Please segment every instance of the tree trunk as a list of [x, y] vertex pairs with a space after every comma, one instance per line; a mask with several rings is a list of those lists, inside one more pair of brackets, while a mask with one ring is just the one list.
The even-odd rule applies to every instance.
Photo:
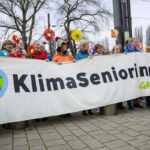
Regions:
[[26, 18], [27, 12], [24, 8], [22, 11], [22, 19], [23, 17], [22, 24], [22, 33], [21, 33], [23, 45], [26, 52], [27, 52], [28, 46], [28, 40], [26, 31], [27, 25]]
[[22, 35], [22, 38], [23, 46], [26, 52], [27, 52], [28, 46], [27, 41], [27, 37], [25, 32], [22, 32], [21, 37]]
[[29, 36], [28, 45], [30, 45], [32, 40], [32, 36], [35, 23], [35, 14], [32, 18], [31, 27], [30, 26]]
[[71, 38], [70, 29], [70, 23], [68, 22], [66, 26], [65, 24], [65, 28], [67, 36], [68, 44], [70, 49], [73, 56], [75, 57], [76, 54], [74, 48], [73, 42]]

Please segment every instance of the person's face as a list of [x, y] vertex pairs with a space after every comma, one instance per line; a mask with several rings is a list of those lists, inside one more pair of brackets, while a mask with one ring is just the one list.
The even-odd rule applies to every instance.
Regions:
[[62, 45], [61, 50], [61, 52], [63, 52], [67, 50], [68, 48], [67, 44], [63, 44], [65, 45]]
[[14, 46], [11, 44], [6, 44], [4, 48], [5, 48], [10, 52], [13, 48], [14, 50]]
[[121, 53], [121, 49], [118, 47], [115, 48], [115, 53]]
[[41, 52], [41, 48], [40, 44], [36, 44], [35, 49], [35, 50], [39, 52], [40, 50]]
[[103, 54], [104, 50], [104, 47], [102, 46], [100, 46], [96, 48], [96, 52], [99, 54]]
[[89, 49], [89, 44], [87, 43], [88, 44], [84, 44], [82, 49], [84, 50], [82, 51], [87, 51], [88, 53]]
[[115, 53], [121, 53], [122, 47], [123, 46], [119, 45], [115, 47], [114, 52]]
[[142, 49], [142, 43], [141, 43], [138, 41], [134, 41], [134, 47], [138, 49]]

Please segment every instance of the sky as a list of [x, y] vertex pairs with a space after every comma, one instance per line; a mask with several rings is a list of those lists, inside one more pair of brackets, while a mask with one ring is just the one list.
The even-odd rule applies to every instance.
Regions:
[[[110, 31], [113, 27], [114, 26], [113, 23], [113, 17], [111, 17], [107, 23], [103, 24], [102, 28], [101, 25], [101, 21], [100, 24], [101, 32], [94, 32], [96, 33], [92, 36], [93, 35], [88, 35], [88, 38], [91, 40], [96, 42], [101, 40], [105, 38], [105, 37], [109, 37], [109, 39], [111, 34]], [[62, 34], [62, 30], [63, 28], [61, 26], [62, 23], [59, 21], [57, 20], [62, 20], [62, 19], [58, 14], [58, 13], [54, 11], [50, 11], [51, 16], [51, 24], [52, 26], [55, 25], [55, 27], [53, 27], [58, 35], [59, 36], [63, 35]], [[103, 4], [113, 15], [113, 7], [112, 0], [103, 0]], [[39, 14], [37, 21], [38, 20], [46, 20], [47, 14], [49, 11], [47, 10], [44, 11]], [[39, 24], [37, 28], [46, 28], [47, 26], [47, 21], [44, 21]], [[36, 30], [37, 32], [36, 34], [38, 35], [39, 34], [38, 31], [40, 30]]]
[[[145, 32], [147, 28], [150, 24], [150, 12], [149, 14], [150, 6], [150, 0], [131, 0], [131, 8], [132, 18], [132, 22], [133, 32], [135, 27], [142, 26], [143, 28], [143, 32], [144, 36], [145, 37]], [[50, 13], [51, 15], [51, 25], [55, 25], [54, 30], [56, 31], [56, 35], [60, 36], [62, 35], [62, 31], [61, 22], [58, 22], [58, 19], [60, 19], [60, 17], [56, 11], [48, 9], [41, 11], [38, 15], [36, 19], [36, 29], [34, 33], [34, 40], [39, 40], [44, 30], [47, 26], [47, 14]], [[109, 39], [110, 46], [110, 50], [114, 45], [115, 43], [115, 39], [112, 39], [111, 36], [111, 29], [115, 28], [114, 27], [113, 21], [113, 17], [109, 19], [109, 21], [103, 26], [102, 27], [100, 22], [100, 26], [101, 30], [100, 32], [96, 32], [92, 35], [88, 35], [89, 40], [90, 40], [96, 43], [97, 42], [104, 42], [106, 38]], [[112, 0], [103, 0], [104, 2], [105, 8], [106, 6], [113, 14], [113, 4]], [[3, 33], [1, 30], [0, 39], [3, 39]], [[7, 21], [7, 18], [6, 19]], [[9, 34], [10, 36], [10, 33]]]
[[[150, 6], [150, 0], [130, 0], [131, 2], [131, 12], [132, 18], [133, 36], [134, 34], [134, 30], [137, 26], [138, 27], [142, 26], [143, 30], [144, 40], [144, 44], [146, 40], [146, 30], [150, 24], [150, 12], [149, 14]], [[109, 44], [110, 44], [109, 48], [111, 49], [115, 44], [115, 39], [112, 39], [111, 36], [111, 29], [115, 28], [114, 27], [113, 17], [111, 18], [110, 18], [108, 22], [102, 27], [101, 28], [100, 26], [101, 30], [100, 32], [96, 32], [92, 35], [93, 34], [88, 35], [89, 40], [90, 40], [96, 43], [97, 42], [103, 42], [106, 40], [104, 39], [109, 39]], [[56, 25], [54, 29], [55, 29], [57, 35], [58, 33], [59, 37], [62, 33], [61, 31], [62, 27], [60, 26], [60, 22], [58, 22], [59, 15], [58, 18], [57, 17], [57, 13], [54, 11], [52, 11], [51, 14], [51, 23], [52, 25]], [[103, 4], [113, 15], [113, 0], [104, 0]], [[40, 14], [39, 15], [39, 19], [37, 20], [46, 20], [47, 14], [49, 11], [47, 10]], [[38, 25], [39, 27], [37, 28], [46, 28], [47, 24], [47, 22], [44, 22]], [[36, 34], [38, 35], [39, 33], [37, 32]], [[101, 22], [100, 25], [101, 27]], [[38, 29], [37, 31], [39, 31]]]
[[149, 25], [150, 27], [150, 12], [149, 14], [150, 10], [150, 0], [131, 0], [131, 10], [132, 20], [133, 34], [134, 32], [134, 28], [136, 27], [140, 27], [141, 25], [143, 29], [144, 43], [145, 45], [146, 39], [146, 30], [148, 27]]
[[[63, 19], [61, 17], [56, 10], [56, 7], [58, 6], [53, 5], [53, 9], [45, 9], [39, 12], [36, 18], [36, 27], [34, 31], [33, 41], [34, 40], [38, 40], [43, 41], [42, 34], [47, 27], [47, 14], [50, 13], [51, 23], [52, 26], [55, 31], [57, 36], [62, 36], [64, 32], [62, 31], [64, 31], [62, 26], [62, 22], [59, 21]], [[110, 43], [112, 43], [115, 41], [112, 41], [111, 36], [111, 32], [110, 32], [114, 25], [113, 24], [113, 17], [110, 17], [108, 21], [106, 23], [102, 22], [99, 23], [100, 27], [100, 32], [96, 32], [93, 34], [86, 34], [85, 36], [91, 41], [95, 43], [99, 42], [103, 42], [105, 45], [105, 39], [109, 39]], [[113, 7], [112, 0], [103, 0], [103, 6], [106, 7], [113, 15]], [[1, 41], [4, 41], [5, 39], [3, 35], [5, 35], [5, 33], [1, 31], [0, 38]], [[6, 38], [11, 38], [14, 33], [11, 32], [13, 31], [9, 31], [6, 37]], [[3, 20], [7, 22], [8, 22], [8, 18], [7, 17], [3, 17]], [[50, 2], [50, 6], [52, 7], [51, 4]], [[49, 0], [50, 1], [51, 3], [51, 0]]]

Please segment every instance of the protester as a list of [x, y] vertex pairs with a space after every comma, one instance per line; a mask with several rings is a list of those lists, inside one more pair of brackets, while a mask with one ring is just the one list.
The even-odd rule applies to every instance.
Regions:
[[1, 50], [0, 51], [0, 57], [8, 57], [11, 50], [14, 45], [12, 46], [13, 43], [10, 41], [5, 41], [2, 46]]
[[81, 44], [81, 46], [80, 50], [76, 55], [76, 60], [79, 60], [84, 59], [89, 57], [89, 43], [87, 42], [85, 42]]
[[113, 46], [112, 53], [113, 54], [118, 54], [122, 53], [122, 46], [123, 45], [120, 44], [116, 45], [114, 48]]
[[[138, 52], [143, 52], [144, 51], [143, 48], [143, 44], [138, 40], [136, 39], [135, 38], [133, 43], [135, 48], [136, 48]], [[134, 102], [134, 106], [140, 108], [144, 108], [143, 104], [142, 106], [142, 101], [146, 100], [143, 98], [145, 97], [142, 97], [138, 99]]]
[[[113, 47], [112, 52], [112, 54], [121, 54], [123, 50], [122, 49], [122, 45], [121, 44], [117, 44], [117, 45]], [[117, 110], [120, 109], [122, 110], [126, 108], [127, 107], [125, 107], [123, 102], [119, 102], [121, 103], [117, 103], [116, 106]]]
[[2, 50], [0, 52], [0, 56], [2, 56], [7, 57], [5, 56], [9, 57], [7, 56], [11, 57], [24, 58], [26, 57], [25, 53], [20, 49], [22, 48], [17, 47], [13, 42], [9, 41], [5, 41], [2, 47]]
[[47, 52], [44, 50], [44, 46], [43, 46], [38, 43], [33, 43], [35, 44], [31, 44], [28, 48], [28, 56], [34, 59], [44, 60], [48, 60], [49, 59], [48, 56]]
[[[141, 45], [142, 45], [138, 40], [134, 39], [130, 39], [130, 40], [126, 42], [126, 47], [125, 45], [124, 52], [127, 53], [138, 52], [142, 52], [142, 48]], [[131, 100], [127, 101], [129, 111], [130, 110], [134, 110], [135, 107], [142, 108], [144, 107], [141, 105], [139, 100], [137, 99], [133, 99], [135, 100]]]
[[[57, 53], [53, 56], [53, 61], [59, 64], [67, 62], [73, 62], [74, 61], [74, 57], [70, 54], [69, 55], [68, 47], [68, 43], [63, 41], [59, 46], [57, 49]], [[61, 115], [61, 117], [69, 117], [72, 115], [68, 113], [69, 114]]]
[[[128, 41], [126, 41], [126, 45], [124, 49], [124, 52], [127, 53], [133, 52], [137, 52], [137, 51], [134, 46], [132, 42], [134, 41], [132, 40]], [[129, 100], [128, 102], [127, 100], [128, 109], [130, 110], [134, 110], [134, 101], [136, 100]]]
[[125, 53], [138, 52], [142, 52], [142, 48], [141, 45], [142, 45], [138, 40], [134, 39], [129, 39], [131, 40], [126, 41], [126, 44], [124, 50]]
[[[103, 45], [99, 44], [96, 44], [94, 47], [94, 48], [92, 52], [92, 56], [105, 55], [106, 53], [105, 54], [105, 49]], [[99, 114], [103, 115], [105, 110], [104, 111], [104, 107], [101, 107], [96, 110], [100, 113]], [[92, 109], [91, 111], [93, 112]]]
[[139, 52], [143, 52], [143, 45], [139, 40], [135, 39], [134, 38], [133, 44], [137, 51]]
[[4, 42], [2, 46], [2, 50], [6, 52], [7, 52], [8, 56], [12, 51], [15, 47], [16, 47], [14, 43], [13, 45], [13, 42], [9, 40], [8, 40]]
[[[14, 57], [21, 58], [25, 58], [26, 55], [18, 48], [20, 47], [16, 47], [16, 46], [13, 42], [8, 40], [9, 41], [5, 41], [2, 46], [2, 50], [0, 50], [0, 56], [7, 57]], [[11, 124], [7, 123], [9, 124], [5, 124], [4, 123], [3, 128], [8, 129], [13, 129], [13, 127], [14, 129], [13, 124]], [[24, 127], [28, 126], [27, 125], [25, 121], [25, 126]]]
[[[80, 46], [80, 50], [79, 51], [76, 55], [76, 60], [80, 60], [85, 59], [89, 57], [89, 48], [90, 50], [89, 43], [87, 42], [83, 42]], [[81, 114], [85, 115], [90, 114], [88, 115], [93, 115], [93, 114], [92, 110], [86, 110], [81, 112], [83, 113]]]
[[62, 42], [60, 46], [57, 48], [57, 52], [53, 57], [53, 61], [57, 63], [71, 62], [74, 61], [74, 57], [70, 54], [69, 55], [68, 48], [68, 44], [66, 42]]
[[26, 58], [26, 52], [18, 48], [14, 48], [14, 50], [13, 48], [9, 55], [11, 57], [22, 58]]
[[[31, 44], [28, 48], [28, 57], [34, 59], [43, 60], [47, 61], [51, 61], [52, 58], [51, 57], [45, 50], [44, 46], [42, 44], [36, 43]], [[41, 119], [36, 119], [36, 122], [42, 121], [46, 121], [49, 119], [47, 118], [43, 118]]]
[[104, 46], [100, 44], [96, 44], [92, 53], [92, 55], [104, 55], [105, 54], [105, 50]]

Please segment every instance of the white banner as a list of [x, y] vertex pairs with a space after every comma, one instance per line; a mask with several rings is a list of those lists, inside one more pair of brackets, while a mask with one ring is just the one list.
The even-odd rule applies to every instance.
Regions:
[[45, 117], [50, 116], [54, 116], [62, 114], [71, 113], [116, 103], [129, 100], [135, 98], [145, 96], [150, 96], [150, 54], [142, 53], [131, 53], [133, 54], [128, 54], [101, 56], [96, 56], [92, 58], [85, 59], [75, 63], [71, 63], [60, 65], [50, 62], [46, 62], [38, 60], [23, 59], [5, 58], [0, 58], [0, 124], [11, 122], [21, 121], [26, 120]]

